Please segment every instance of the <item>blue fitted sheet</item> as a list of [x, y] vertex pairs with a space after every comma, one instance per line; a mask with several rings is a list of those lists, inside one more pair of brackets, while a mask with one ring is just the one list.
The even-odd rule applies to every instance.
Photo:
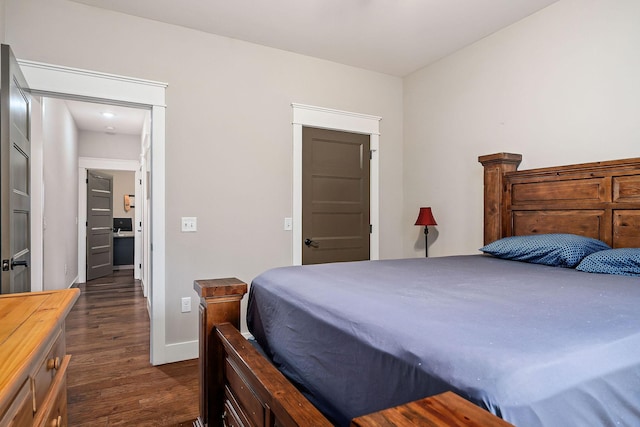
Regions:
[[469, 256], [375, 261], [278, 268], [262, 273], [251, 284], [247, 318], [249, 329], [274, 363], [334, 423], [345, 426], [354, 417], [438, 393], [451, 390], [518, 426], [640, 426], [640, 278], [584, 273], [575, 270], [502, 260], [485, 255]]

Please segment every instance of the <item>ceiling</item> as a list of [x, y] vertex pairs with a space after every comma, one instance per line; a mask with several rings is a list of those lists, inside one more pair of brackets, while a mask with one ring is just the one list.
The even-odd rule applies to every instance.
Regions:
[[[70, 112], [78, 129], [84, 131], [102, 132], [112, 134], [141, 135], [147, 110], [138, 108], [134, 108], [71, 100], [65, 101]], [[114, 117], [105, 117], [102, 113], [113, 113]]]
[[[70, 0], [75, 2], [267, 46], [396, 76], [403, 77], [532, 14], [558, 0], [179, 0]], [[115, 134], [141, 135], [145, 110], [76, 101], [66, 101], [78, 129]], [[100, 114], [105, 111], [112, 111], [116, 116], [108, 120]]]
[[179, 0], [70, 0], [80, 3], [272, 47], [392, 75], [403, 77], [532, 14], [558, 0]]

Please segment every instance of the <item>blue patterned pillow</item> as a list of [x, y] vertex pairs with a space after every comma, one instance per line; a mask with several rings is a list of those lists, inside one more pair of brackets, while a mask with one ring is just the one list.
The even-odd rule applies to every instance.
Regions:
[[599, 240], [571, 234], [541, 234], [543, 235], [516, 236], [504, 238], [489, 244], [479, 250], [500, 258], [532, 263], [573, 268], [586, 256], [599, 251], [610, 249], [608, 245]]
[[599, 273], [632, 276], [640, 276], [640, 248], [623, 248], [600, 251], [592, 254], [583, 259], [577, 267], [577, 270], [593, 273]]

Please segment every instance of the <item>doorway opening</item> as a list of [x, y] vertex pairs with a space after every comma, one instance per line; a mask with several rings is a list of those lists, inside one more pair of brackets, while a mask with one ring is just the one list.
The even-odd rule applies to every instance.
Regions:
[[150, 214], [149, 241], [153, 243], [153, 251], [149, 253], [149, 299], [151, 323], [150, 345], [150, 359], [152, 364], [157, 365], [185, 359], [184, 354], [190, 354], [191, 350], [189, 345], [184, 347], [166, 344], [165, 307], [165, 178], [165, 93], [167, 84], [163, 83], [53, 65], [30, 61], [18, 60], [34, 95], [51, 96], [80, 99], [87, 101], [105, 102], [116, 105], [136, 106], [148, 109], [151, 117], [148, 159], [149, 170], [148, 181], [153, 180], [153, 185], [149, 185], [149, 210]]

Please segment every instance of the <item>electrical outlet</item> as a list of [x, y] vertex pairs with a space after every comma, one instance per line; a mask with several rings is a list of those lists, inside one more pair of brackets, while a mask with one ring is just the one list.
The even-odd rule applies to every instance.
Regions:
[[196, 232], [197, 230], [197, 218], [195, 217], [182, 217], [181, 220], [181, 231], [184, 232]]
[[189, 297], [183, 297], [181, 300], [181, 312], [184, 313], [191, 312], [191, 298]]

